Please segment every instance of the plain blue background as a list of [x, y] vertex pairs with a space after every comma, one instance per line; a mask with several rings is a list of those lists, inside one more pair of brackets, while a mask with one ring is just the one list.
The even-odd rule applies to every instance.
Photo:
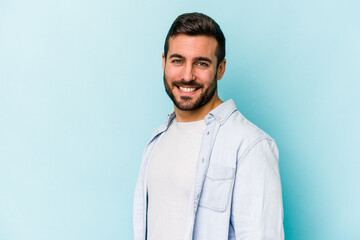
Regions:
[[360, 133], [360, 5], [359, 1], [168, 1], [64, 0], [60, 1], [34, 0], [0, 0], [0, 240], [53, 240], [132, 239], [132, 208], [133, 192], [143, 149], [155, 127], [164, 121], [173, 106], [163, 90], [161, 62], [164, 39], [173, 20], [181, 13], [197, 11], [207, 13], [219, 23], [227, 39], [227, 69], [224, 77], [219, 83], [219, 93], [222, 100], [233, 98], [242, 113], [277, 140], [280, 151], [280, 164], [285, 214], [284, 221], [286, 240], [319, 240], [360, 239], [359, 137]]

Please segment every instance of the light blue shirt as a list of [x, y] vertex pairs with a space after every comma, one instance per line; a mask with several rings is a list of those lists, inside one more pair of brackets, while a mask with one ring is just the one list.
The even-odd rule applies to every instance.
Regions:
[[[206, 126], [199, 155], [194, 186], [193, 203], [190, 210], [193, 212], [187, 221], [187, 231], [184, 235], [184, 240], [192, 239], [197, 240], [224, 240], [228, 239], [245, 240], [284, 240], [283, 221], [283, 211], [282, 194], [278, 163], [278, 150], [273, 139], [260, 129], [243, 117], [232, 100], [228, 100], [211, 111], [205, 118]], [[144, 152], [134, 196], [134, 206], [133, 219], [135, 240], [146, 240], [147, 191], [146, 176], [147, 167], [153, 151], [160, 138], [162, 133], [166, 131], [175, 117], [174, 113], [168, 115], [167, 121], [156, 130], [146, 147]]]

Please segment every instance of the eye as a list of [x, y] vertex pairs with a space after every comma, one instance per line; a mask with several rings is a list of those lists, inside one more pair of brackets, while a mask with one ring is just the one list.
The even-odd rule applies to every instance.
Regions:
[[183, 63], [182, 62], [182, 60], [180, 59], [174, 59], [170, 62], [177, 64]]
[[204, 62], [198, 62], [197, 65], [203, 67], [208, 67], [209, 66], [208, 63]]

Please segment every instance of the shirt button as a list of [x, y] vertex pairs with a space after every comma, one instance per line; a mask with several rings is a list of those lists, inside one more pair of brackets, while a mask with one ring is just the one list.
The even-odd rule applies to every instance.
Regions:
[[209, 131], [208, 130], [207, 135], [209, 135]]
[[220, 123], [223, 123], [223, 119], [221, 118], [219, 119]]
[[204, 158], [202, 158], [202, 163], [204, 163]]

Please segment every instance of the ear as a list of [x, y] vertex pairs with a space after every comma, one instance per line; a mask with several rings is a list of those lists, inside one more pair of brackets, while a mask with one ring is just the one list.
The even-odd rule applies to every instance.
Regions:
[[223, 75], [224, 75], [226, 67], [226, 59], [223, 59], [221, 63], [219, 65], [217, 71], [217, 80], [218, 80], [222, 79]]
[[162, 57], [162, 64], [163, 72], [165, 72], [165, 66], [166, 62], [165, 55], [163, 52]]

